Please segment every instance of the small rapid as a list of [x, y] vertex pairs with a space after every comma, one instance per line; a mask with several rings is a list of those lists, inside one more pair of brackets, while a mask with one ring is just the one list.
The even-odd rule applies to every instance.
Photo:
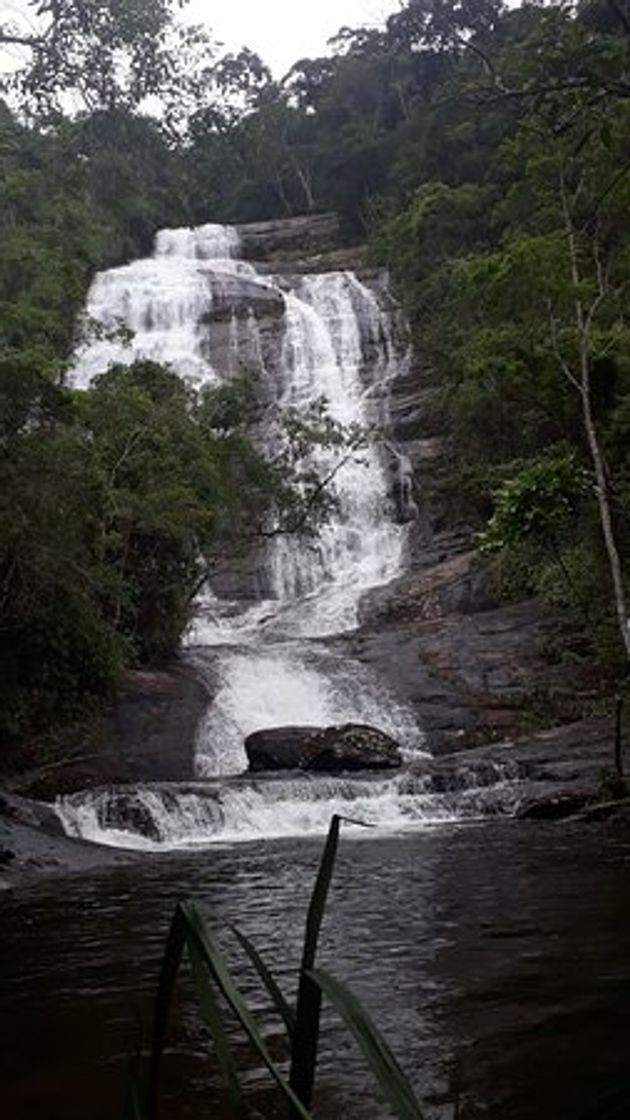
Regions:
[[441, 788], [428, 770], [406, 770], [392, 777], [343, 775], [329, 776], [292, 773], [282, 777], [244, 778], [184, 784], [159, 784], [109, 788], [67, 795], [59, 800], [57, 810], [68, 835], [109, 845], [147, 851], [196, 848], [218, 843], [255, 842], [264, 839], [287, 839], [325, 834], [333, 814], [339, 814], [363, 826], [354, 836], [394, 835], [512, 812], [519, 799], [519, 786], [511, 772], [498, 766], [491, 780], [481, 785], [474, 774], [460, 773], [448, 789]]
[[353, 722], [378, 726], [400, 743], [406, 756], [411, 759], [422, 752], [423, 737], [411, 711], [394, 696], [382, 680], [358, 662], [326, 648], [323, 644], [297, 641], [233, 649], [222, 653], [218, 666], [219, 688], [213, 702], [198, 729], [196, 748], [197, 770], [200, 776], [209, 777], [243, 772], [248, 768], [244, 740], [255, 730], [291, 725], [322, 727]]

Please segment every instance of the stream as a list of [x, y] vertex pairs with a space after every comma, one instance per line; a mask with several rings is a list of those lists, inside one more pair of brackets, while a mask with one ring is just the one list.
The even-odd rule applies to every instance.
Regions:
[[[630, 1035], [630, 968], [628, 964], [630, 837], [600, 827], [530, 824], [501, 820], [480, 824], [439, 826], [397, 837], [373, 837], [345, 827], [322, 939], [321, 962], [350, 983], [370, 1009], [412, 1082], [430, 1120], [451, 1118], [454, 1091], [459, 1086], [464, 1117], [494, 1120], [576, 1120], [628, 1075]], [[47, 880], [3, 898], [0, 1027], [2, 1050], [0, 1106], [10, 1120], [107, 1120], [122, 1115], [121, 1101], [135, 1050], [149, 1025], [159, 959], [173, 907], [181, 897], [194, 897], [218, 933], [274, 1053], [281, 1058], [280, 1024], [250, 969], [245, 967], [226, 928], [233, 922], [252, 938], [289, 992], [294, 991], [306, 905], [322, 842], [302, 839], [215, 846], [207, 851], [147, 854], [139, 864], [86, 876]], [[169, 1038], [162, 1093], [164, 1118], [224, 1117], [222, 1097], [187, 985], [183, 983]], [[363, 1059], [332, 1012], [325, 1010], [315, 1115], [356, 1120], [384, 1120], [387, 1116]], [[268, 1116], [277, 1115], [266, 1077], [246, 1046], [237, 1049], [249, 1099]]]
[[[627, 1074], [630, 1033], [630, 967], [628, 960], [630, 836], [602, 825], [543, 825], [508, 819], [519, 791], [513, 774], [499, 772], [488, 788], [464, 781], [450, 793], [429, 783], [424, 736], [412, 707], [369, 667], [348, 656], [335, 637], [357, 628], [362, 597], [404, 571], [414, 504], [403, 458], [380, 436], [337, 471], [330, 449], [312, 453], [321, 478], [333, 474], [335, 511], [318, 540], [274, 539], [232, 589], [205, 587], [183, 655], [217, 684], [195, 740], [195, 782], [80, 790], [58, 799], [56, 809], [68, 835], [137, 851], [129, 865], [43, 879], [2, 895], [1, 1108], [8, 1120], [104, 1120], [120, 1116], [133, 1057], [147, 1034], [159, 960], [172, 910], [181, 897], [196, 898], [221, 938], [275, 1056], [283, 1058], [280, 1026], [228, 933], [232, 922], [250, 936], [293, 993], [307, 901], [331, 813], [361, 818], [371, 829], [345, 826], [320, 958], [362, 997], [409, 1075], [430, 1120], [451, 1120], [458, 1094], [461, 1120], [576, 1120]], [[405, 366], [383, 277], [367, 281], [350, 272], [298, 274], [264, 272], [242, 259], [238, 231], [209, 224], [196, 230], [164, 230], [157, 236], [154, 256], [96, 276], [86, 314], [106, 331], [79, 346], [70, 380], [80, 389], [111, 362], [144, 357], [167, 362], [196, 385], [225, 383], [244, 366], [255, 369], [271, 402], [308, 409], [324, 394], [334, 420], [387, 432], [388, 386]], [[291, 724], [322, 727], [351, 721], [376, 725], [399, 742], [404, 766], [393, 774], [248, 776], [244, 739], [253, 731]], [[169, 1035], [162, 1092], [164, 1120], [228, 1115], [185, 977]], [[326, 1010], [315, 1112], [321, 1119], [384, 1120], [389, 1114], [347, 1033]], [[268, 1118], [281, 1115], [258, 1062], [236, 1041], [248, 1099]], [[259, 437], [272, 450], [278, 433], [272, 426]], [[133, 334], [130, 346], [112, 333], [121, 326]]]

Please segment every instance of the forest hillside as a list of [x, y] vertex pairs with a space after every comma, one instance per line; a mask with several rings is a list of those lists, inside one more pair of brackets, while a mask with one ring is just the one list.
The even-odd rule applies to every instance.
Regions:
[[[305, 491], [300, 456], [305, 433], [294, 428], [289, 458], [279, 464], [264, 458], [253, 437], [260, 403], [246, 375], [227, 391], [194, 393], [164, 368], [147, 363], [102, 372], [89, 391], [80, 394], [65, 385], [82, 308], [94, 272], [148, 254], [158, 228], [213, 222], [238, 223], [332, 211], [340, 214], [343, 244], [367, 243], [372, 264], [387, 267], [407, 316], [432, 428], [448, 441], [441, 499], [473, 535], [478, 554], [500, 599], [539, 597], [564, 619], [567, 659], [590, 662], [607, 691], [625, 680], [630, 649], [627, 596], [630, 549], [630, 221], [630, 5], [624, 0], [506, 6], [496, 0], [408, 0], [381, 30], [341, 29], [326, 58], [299, 60], [280, 82], [251, 50], [222, 56], [205, 30], [180, 26], [168, 0], [128, 3], [63, 0], [37, 4], [42, 30], [27, 34], [0, 22], [0, 43], [20, 59], [0, 85], [0, 730], [9, 751], [43, 728], [77, 719], [114, 695], [128, 668], [159, 663], [177, 648], [204, 571], [199, 554], [223, 556], [251, 535], [282, 523], [315, 531], [319, 515]], [[343, 440], [348, 434], [320, 430], [314, 417], [308, 438]]]

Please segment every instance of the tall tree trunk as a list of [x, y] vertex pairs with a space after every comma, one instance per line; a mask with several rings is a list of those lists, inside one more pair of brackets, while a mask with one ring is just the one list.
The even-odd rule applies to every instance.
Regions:
[[[630, 627], [620, 557], [615, 538], [604, 459], [599, 440], [592, 407], [590, 365], [592, 325], [595, 313], [607, 294], [607, 283], [598, 252], [597, 235], [595, 231], [592, 248], [597, 274], [598, 291], [590, 306], [586, 309], [580, 295], [575, 294], [575, 320], [579, 351], [579, 379], [577, 383], [581, 401], [583, 422], [595, 475], [596, 485], [595, 491], [601, 527], [608, 559], [619, 631], [626, 654], [630, 661]], [[575, 228], [563, 176], [561, 176], [561, 194], [563, 215], [569, 253], [572, 282], [577, 294], [581, 282], [580, 263]]]
[[311, 213], [315, 210], [315, 202], [312, 190], [310, 173], [303, 169], [295, 157], [291, 154], [290, 159], [297, 178], [303, 191], [308, 212]]
[[583, 420], [596, 479], [596, 497], [598, 505], [601, 526], [608, 558], [613, 588], [616, 612], [621, 636], [627, 656], [630, 660], [630, 626], [624, 588], [620, 558], [614, 534], [605, 467], [593, 416], [590, 386], [590, 378], [588, 337], [584, 337], [581, 342], [581, 365], [580, 388]]

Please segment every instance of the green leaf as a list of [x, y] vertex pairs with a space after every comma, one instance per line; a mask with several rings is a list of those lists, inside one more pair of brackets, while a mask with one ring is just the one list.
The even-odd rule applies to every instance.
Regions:
[[131, 1062], [128, 1073], [125, 1079], [123, 1110], [123, 1120], [145, 1120], [146, 1116], [142, 1091], [143, 1079], [142, 1052], [142, 1043], [140, 1042]]
[[309, 978], [329, 999], [357, 1040], [384, 1095], [400, 1120], [424, 1120], [424, 1116], [410, 1083], [383, 1037], [360, 1002], [344, 984], [328, 972], [321, 969], [310, 969]]
[[162, 962], [154, 1015], [147, 1107], [147, 1120], [153, 1120], [157, 1115], [157, 1092], [165, 1037], [175, 984], [186, 940], [186, 925], [181, 903], [176, 908], [169, 932]]
[[252, 963], [271, 998], [275, 1008], [284, 1021], [289, 1039], [293, 1038], [295, 1023], [295, 1013], [280, 989], [273, 975], [252, 943], [239, 929], [233, 926], [232, 930]]
[[180, 903], [179, 909], [184, 923], [186, 942], [195, 947], [216, 983], [260, 1057], [292, 1107], [292, 1112], [303, 1120], [311, 1120], [310, 1115], [271, 1058], [254, 1020], [240, 992], [231, 975], [219, 948], [197, 909], [191, 902]]
[[341, 816], [333, 815], [310, 902], [307, 918], [298, 993], [290, 1075], [290, 1084], [304, 1106], [310, 1107], [312, 1099], [319, 1035], [321, 1000], [321, 991], [308, 974], [314, 963], [317, 951], [319, 936], [334, 866], [338, 844]]
[[130, 1088], [126, 1104], [125, 1113], [125, 1120], [144, 1120], [145, 1115], [142, 1108], [141, 1094], [137, 1083]]
[[236, 1064], [234, 1060], [228, 1038], [223, 1025], [221, 1011], [209, 981], [204, 961], [196, 946], [189, 940], [188, 947], [190, 956], [194, 986], [202, 1015], [214, 1044], [216, 1055], [228, 1093], [232, 1114], [238, 1117], [243, 1113], [241, 1091]]

